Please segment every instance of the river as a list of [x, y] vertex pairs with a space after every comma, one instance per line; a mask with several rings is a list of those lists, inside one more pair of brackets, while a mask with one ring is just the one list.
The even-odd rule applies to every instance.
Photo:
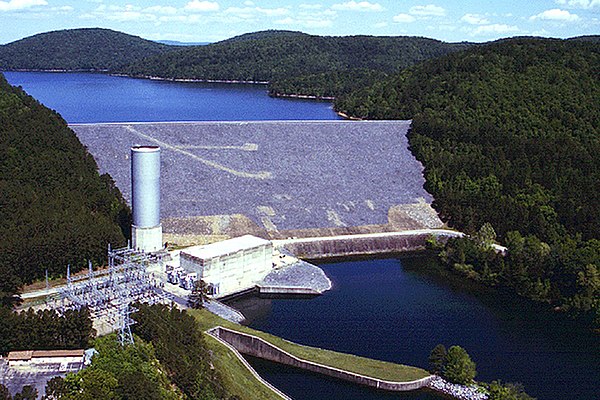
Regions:
[[[482, 288], [444, 274], [431, 259], [420, 257], [369, 259], [321, 264], [334, 283], [333, 290], [320, 297], [309, 300], [264, 300], [253, 298], [237, 304], [251, 319], [251, 326], [300, 343], [426, 368], [429, 351], [439, 342], [447, 346], [456, 344], [465, 348], [477, 363], [479, 380], [496, 380], [524, 383], [527, 392], [540, 400], [563, 399], [598, 400], [600, 391], [600, 337], [591, 333], [578, 330], [573, 323], [533, 305]], [[155, 121], [234, 120], [312, 120], [339, 119], [329, 103], [268, 98], [265, 86], [166, 82], [116, 77], [98, 74], [7, 72], [6, 77], [11, 84], [19, 85], [47, 106], [56, 110], [70, 123]], [[432, 399], [437, 397], [429, 393], [390, 395], [254, 360], [259, 372], [297, 400], [340, 399]]]

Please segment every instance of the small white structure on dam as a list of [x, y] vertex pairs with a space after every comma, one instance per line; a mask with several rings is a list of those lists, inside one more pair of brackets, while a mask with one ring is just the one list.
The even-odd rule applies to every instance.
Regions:
[[197, 273], [197, 278], [207, 283], [211, 289], [211, 294], [217, 297], [245, 290], [253, 287], [273, 270], [272, 260], [273, 252], [273, 246], [271, 241], [248, 235], [231, 239], [203, 246], [188, 247], [180, 252], [180, 267], [189, 273]]
[[132, 231], [132, 248], [139, 251], [150, 252], [161, 250], [163, 246], [162, 226], [160, 222], [160, 146], [133, 146], [131, 150], [131, 177], [133, 218]]

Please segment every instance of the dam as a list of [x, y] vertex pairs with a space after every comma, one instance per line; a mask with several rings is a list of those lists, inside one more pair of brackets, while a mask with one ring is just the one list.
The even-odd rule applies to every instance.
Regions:
[[199, 244], [192, 236], [212, 236], [211, 241], [249, 234], [268, 239], [308, 236], [327, 236], [334, 234], [363, 233], [439, 227], [441, 223], [429, 205], [433, 199], [424, 189], [423, 167], [410, 153], [406, 136], [411, 121], [246, 121], [238, 122], [125, 123], [74, 124], [70, 126], [97, 161], [101, 173], [109, 172], [126, 199], [131, 202], [128, 149], [133, 146], [158, 146], [162, 149], [161, 164], [161, 221], [166, 240], [184, 245]]

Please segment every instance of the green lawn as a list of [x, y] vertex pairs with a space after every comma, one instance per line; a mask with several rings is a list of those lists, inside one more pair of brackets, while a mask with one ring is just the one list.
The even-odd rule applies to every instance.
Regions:
[[380, 361], [332, 351], [295, 344], [278, 337], [221, 319], [205, 310], [188, 310], [199, 322], [204, 331], [219, 325], [231, 329], [257, 336], [299, 358], [371, 377], [389, 381], [404, 382], [417, 380], [429, 376], [428, 372], [422, 369], [403, 365]]
[[281, 398], [255, 378], [253, 374], [246, 368], [233, 352], [209, 335], [206, 335], [206, 342], [207, 346], [212, 352], [214, 356], [213, 360], [216, 370], [220, 372], [223, 384], [230, 395], [234, 395], [243, 400], [281, 400]]

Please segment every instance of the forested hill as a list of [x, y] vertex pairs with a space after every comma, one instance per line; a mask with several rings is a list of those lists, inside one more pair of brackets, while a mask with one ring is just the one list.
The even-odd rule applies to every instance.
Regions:
[[446, 43], [431, 39], [412, 37], [385, 37], [363, 36], [329, 37], [310, 35], [298, 32], [280, 31], [266, 31], [244, 35], [206, 46], [190, 47], [154, 57], [127, 67], [122, 72], [135, 76], [155, 76], [165, 78], [253, 81], [266, 81], [271, 82], [285, 78], [339, 71], [365, 70], [392, 73], [427, 59], [439, 56], [471, 46], [466, 43]]
[[27, 283], [43, 277], [47, 268], [50, 275], [64, 274], [68, 263], [74, 271], [86, 266], [86, 260], [92, 260], [97, 264], [105, 260], [108, 242], [115, 246], [124, 245], [129, 226], [130, 212], [120, 193], [109, 175], [98, 175], [97, 166], [93, 158], [59, 115], [43, 106], [20, 89], [10, 86], [0, 73], [0, 306], [8, 302], [21, 283]]
[[424, 163], [427, 189], [435, 198], [434, 206], [445, 220], [455, 227], [473, 234], [488, 221], [509, 249], [509, 258], [493, 262], [462, 249], [449, 258], [458, 269], [481, 279], [512, 286], [529, 297], [549, 301], [563, 307], [585, 312], [595, 309], [598, 326], [600, 322], [600, 171], [600, 46], [595, 40], [563, 40], [516, 38], [486, 45], [424, 63], [338, 100], [335, 108], [356, 117], [374, 119], [413, 119], [409, 143], [417, 158]]
[[0, 69], [7, 70], [23, 69], [28, 70], [67, 70], [100, 71], [113, 70], [145, 58], [180, 48], [175, 46], [169, 46], [108, 29], [91, 28], [83, 29], [63, 30], [39, 34], [0, 46]]

